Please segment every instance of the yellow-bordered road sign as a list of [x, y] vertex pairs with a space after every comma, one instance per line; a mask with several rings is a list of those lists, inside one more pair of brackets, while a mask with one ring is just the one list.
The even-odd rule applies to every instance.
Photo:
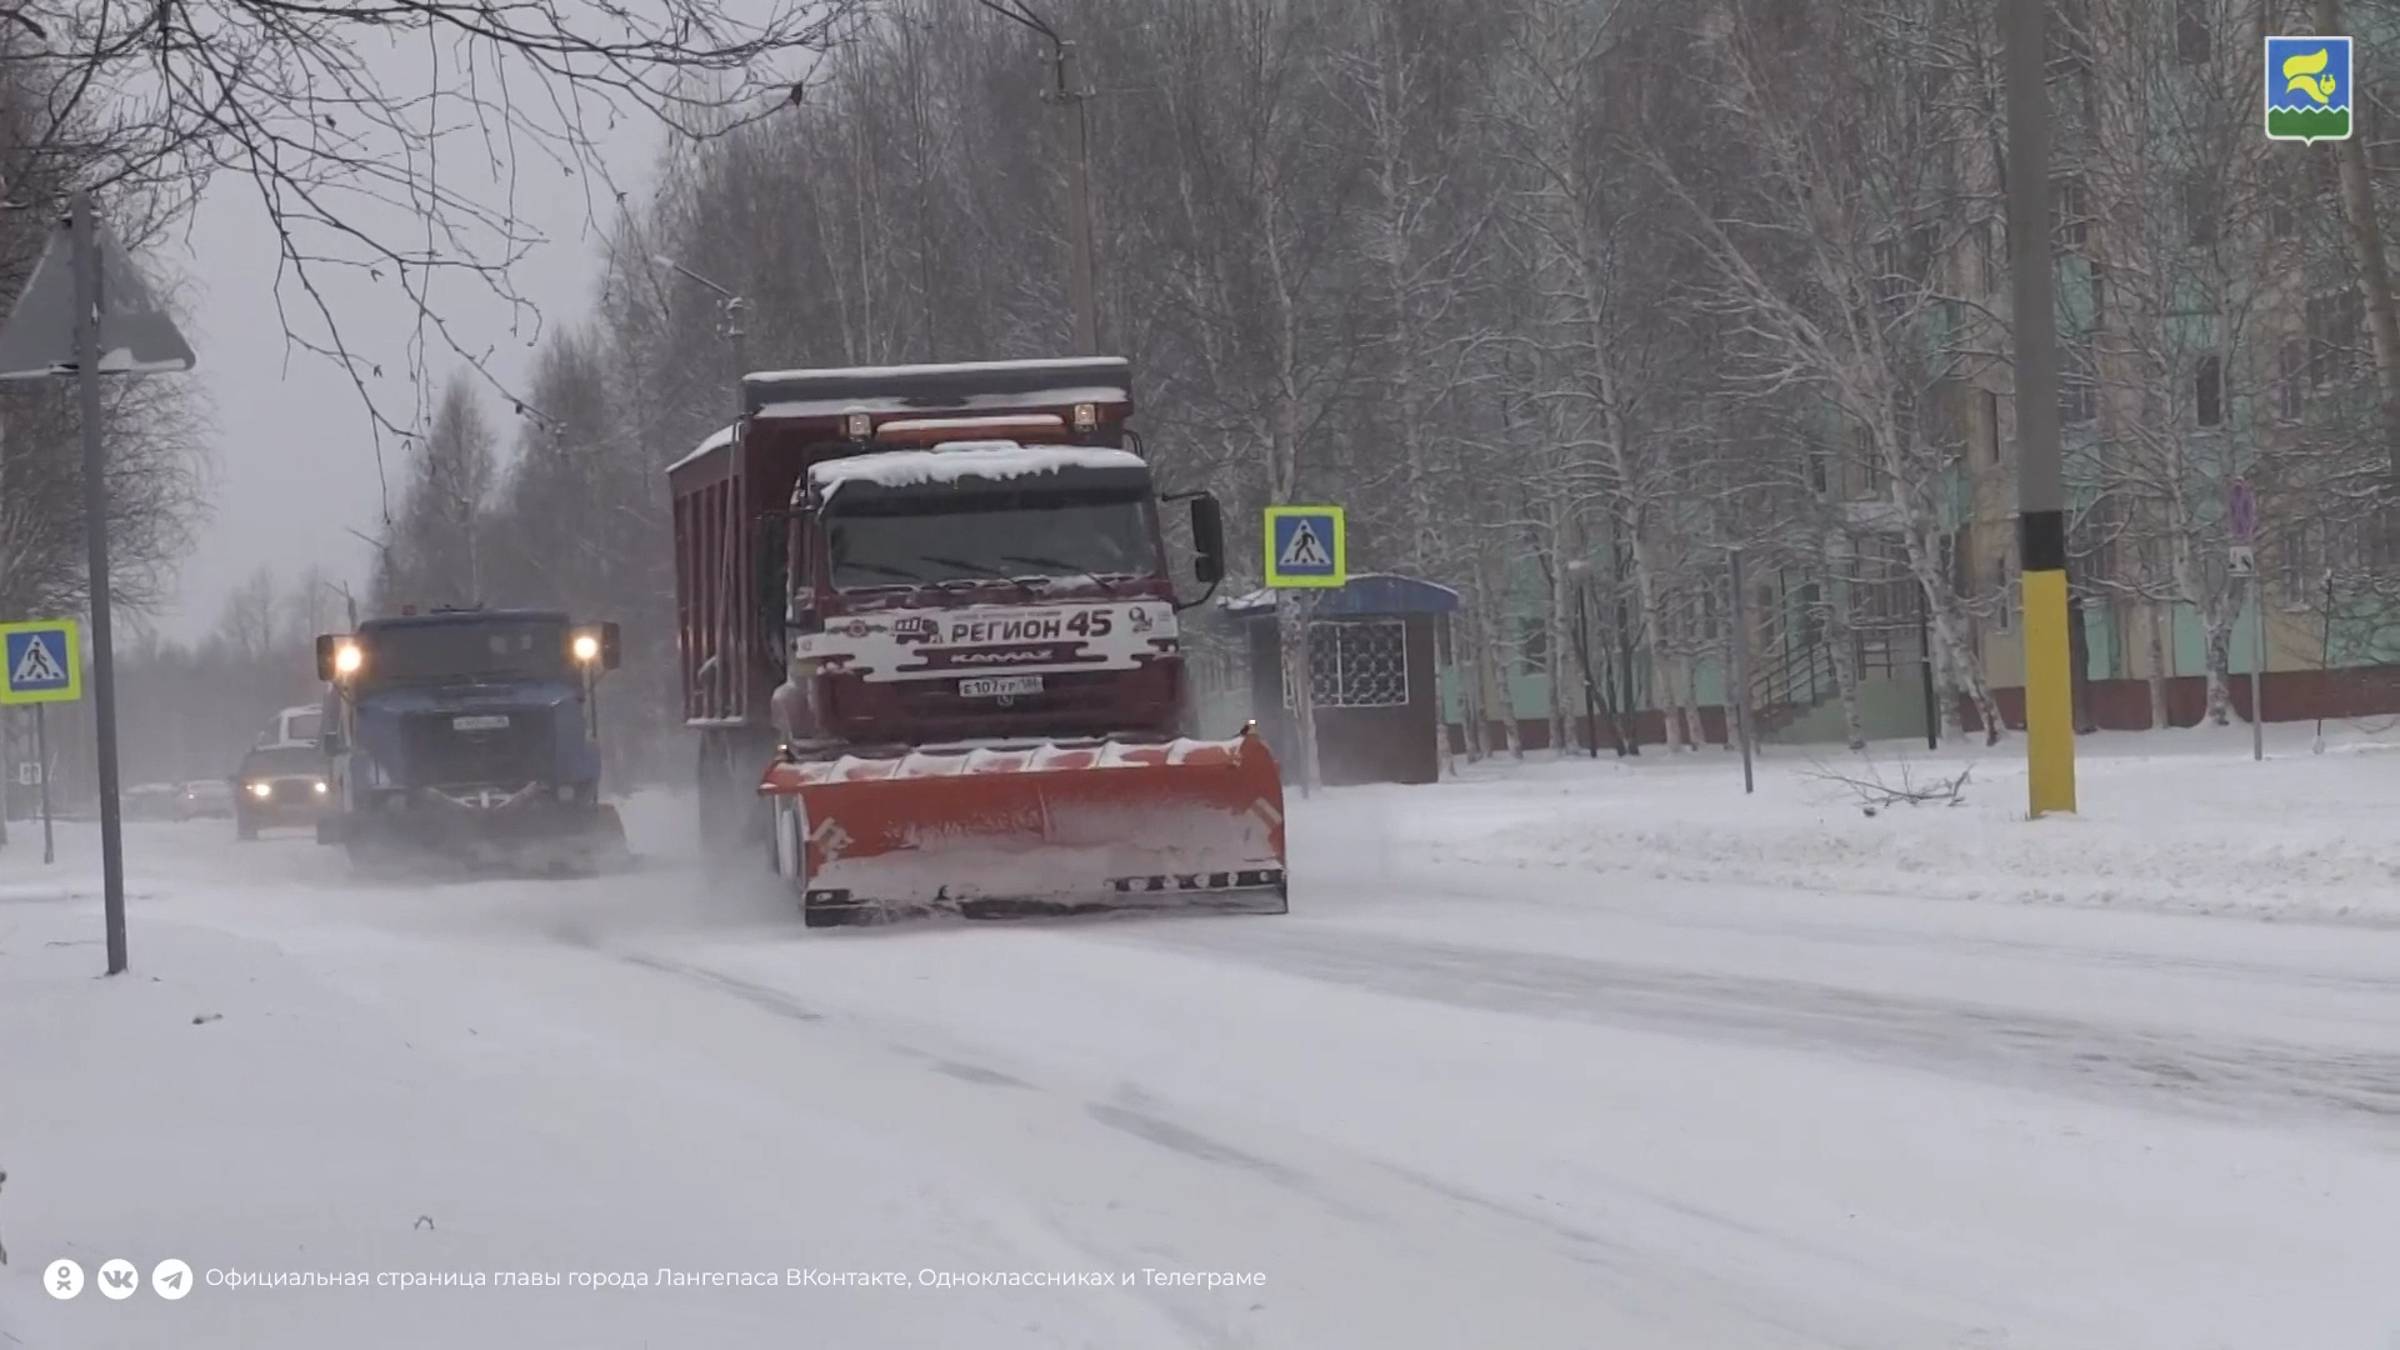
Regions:
[[1265, 510], [1265, 576], [1268, 587], [1340, 587], [1347, 583], [1347, 570], [1344, 508], [1329, 505], [1271, 506]]
[[0, 704], [10, 705], [78, 701], [82, 695], [78, 623], [65, 619], [47, 619], [0, 625]]

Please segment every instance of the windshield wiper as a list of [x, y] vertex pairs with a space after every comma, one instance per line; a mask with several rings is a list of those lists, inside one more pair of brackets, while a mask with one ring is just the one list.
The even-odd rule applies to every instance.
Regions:
[[1109, 578], [1100, 573], [1063, 560], [1037, 555], [1003, 555], [1003, 560], [1058, 570], [1060, 574], [1045, 578], [1049, 580], [1065, 580], [1077, 578], [1089, 578], [1110, 594], [1116, 594]]
[[1002, 570], [969, 560], [937, 555], [920, 555], [922, 560], [960, 569], [1007, 581], [1017, 586], [1030, 596], [1038, 596], [1038, 592], [1029, 583]]

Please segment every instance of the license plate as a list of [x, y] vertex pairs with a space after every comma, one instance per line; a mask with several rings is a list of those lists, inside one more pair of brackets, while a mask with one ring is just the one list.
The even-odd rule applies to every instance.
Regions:
[[510, 719], [504, 715], [472, 715], [454, 717], [451, 724], [454, 730], [465, 732], [501, 730], [507, 728]]
[[998, 698], [1040, 693], [1043, 688], [1043, 678], [1037, 675], [961, 679], [959, 683], [959, 695], [968, 698]]

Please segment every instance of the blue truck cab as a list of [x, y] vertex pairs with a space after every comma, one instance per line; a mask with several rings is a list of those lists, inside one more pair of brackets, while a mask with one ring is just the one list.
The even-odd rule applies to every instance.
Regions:
[[614, 623], [579, 625], [551, 610], [462, 608], [369, 619], [354, 632], [317, 638], [318, 677], [326, 683], [321, 743], [329, 765], [330, 805], [318, 824], [319, 843], [345, 845], [356, 859], [427, 852], [466, 861], [508, 862], [564, 844], [567, 862], [594, 846], [622, 849], [623, 831], [613, 807], [602, 801], [597, 687], [601, 675], [619, 665], [619, 635]]

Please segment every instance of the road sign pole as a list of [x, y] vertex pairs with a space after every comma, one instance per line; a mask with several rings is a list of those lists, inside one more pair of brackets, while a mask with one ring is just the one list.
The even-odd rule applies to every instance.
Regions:
[[43, 861], [46, 866], [55, 863], [50, 782], [50, 762], [46, 734], [46, 704], [35, 704], [36, 758], [39, 772], [40, 806], [43, 828]]
[[97, 762], [108, 974], [122, 974], [128, 967], [112, 650], [108, 530], [110, 518], [99, 380], [100, 261], [94, 208], [88, 192], [76, 192], [72, 204], [73, 267], [76, 285], [75, 338], [81, 431], [97, 751]]

